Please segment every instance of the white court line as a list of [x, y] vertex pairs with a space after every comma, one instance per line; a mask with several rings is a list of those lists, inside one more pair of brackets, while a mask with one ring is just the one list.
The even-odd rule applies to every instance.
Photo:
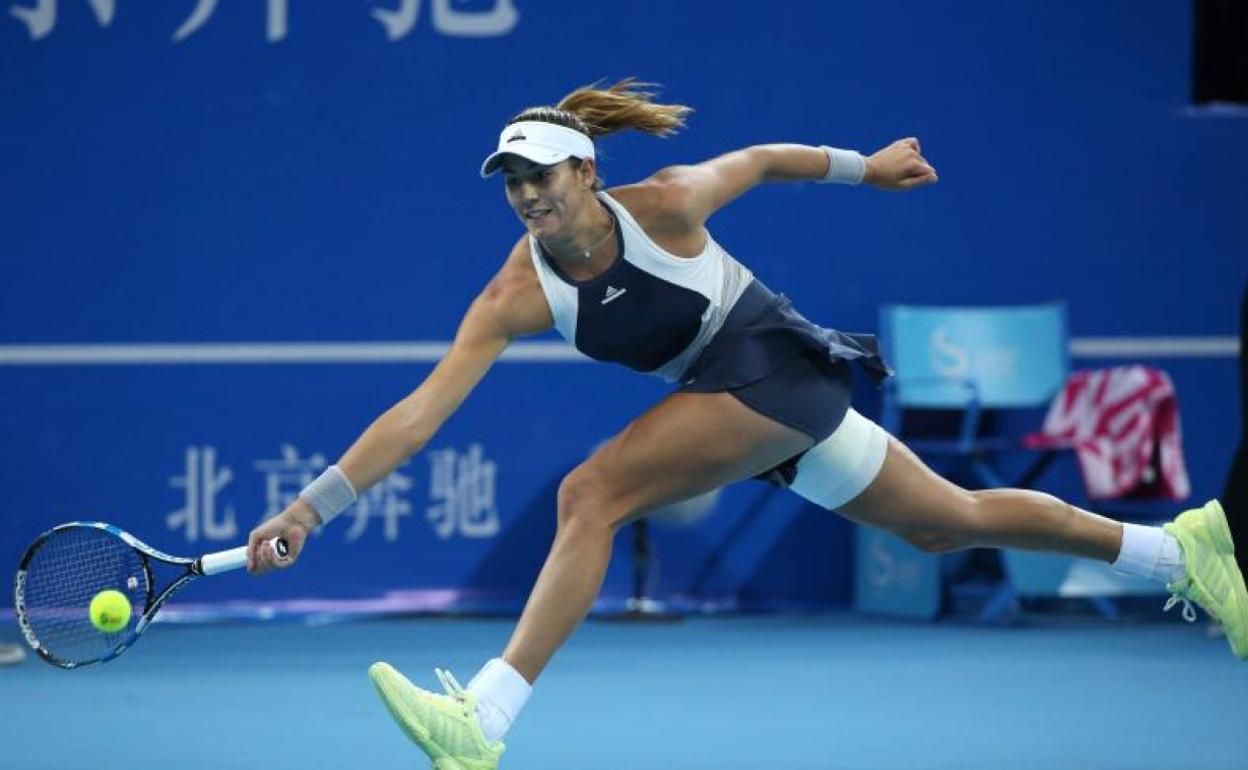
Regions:
[[[127, 344], [0, 345], [0, 366], [157, 365], [215, 364], [220, 365], [404, 363], [435, 363], [449, 350], [449, 342], [421, 342], [261, 343]], [[1070, 353], [1074, 358], [1125, 359], [1152, 358], [1233, 358], [1239, 354], [1239, 339], [1231, 336], [1202, 337], [1095, 337], [1070, 339]], [[536, 363], [582, 363], [590, 360], [565, 342], [522, 342], [511, 345], [502, 355], [501, 361]]]
[[1071, 338], [1069, 347], [1071, 356], [1077, 358], [1205, 358], [1238, 357], [1241, 343], [1236, 336], [1209, 336], [1205, 337], [1097, 337]]
[[[0, 366], [87, 365], [273, 364], [431, 363], [439, 361], [450, 348], [448, 342], [347, 342], [343, 343], [245, 343], [12, 345], [0, 346]], [[503, 354], [500, 360], [518, 362], [578, 362], [590, 360], [564, 342], [527, 342], [512, 344]]]

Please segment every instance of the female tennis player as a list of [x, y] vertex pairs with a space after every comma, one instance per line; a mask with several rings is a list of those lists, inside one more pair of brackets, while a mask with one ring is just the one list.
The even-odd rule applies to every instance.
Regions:
[[[1123, 571], [1167, 582], [1177, 601], [1192, 599], [1225, 624], [1235, 654], [1248, 657], [1248, 593], [1235, 562], [1224, 516], [1215, 500], [1161, 528], [1125, 525], [1031, 490], [964, 491], [928, 469], [911, 451], [849, 406], [852, 368], [876, 380], [888, 375], [872, 337], [839, 333], [810, 322], [718, 244], [706, 228], [707, 219], [738, 197], [763, 182], [821, 181], [907, 192], [938, 181], [915, 138], [900, 139], [866, 157], [849, 150], [788, 144], [754, 145], [698, 164], [665, 168], [637, 183], [604, 191], [597, 175], [594, 138], [629, 128], [663, 136], [683, 126], [688, 107], [655, 103], [644, 85], [627, 79], [609, 88], [579, 88], [554, 106], [528, 108], [508, 122], [480, 170], [483, 177], [502, 171], [507, 201], [525, 229], [499, 271], [467, 310], [450, 350], [420, 386], [374, 421], [344, 455], [283, 512], [251, 532], [249, 569], [258, 574], [294, 562], [313, 528], [327, 523], [367, 489], [428, 443], [512, 340], [555, 327], [584, 354], [664, 377], [677, 387], [564, 478], [557, 494], [557, 536], [510, 641], [464, 688], [447, 672], [437, 670], [447, 695], [437, 695], [415, 686], [384, 662], [369, 670], [384, 703], [404, 731], [442, 768], [494, 768], [504, 748], [501, 741], [554, 653], [587, 614], [604, 578], [616, 528], [648, 511], [751, 476], [766, 478], [852, 520], [895, 533], [928, 553], [985, 545], [1047, 551], [1103, 560]], [[279, 535], [290, 543], [291, 560], [280, 564], [258, 546]]]

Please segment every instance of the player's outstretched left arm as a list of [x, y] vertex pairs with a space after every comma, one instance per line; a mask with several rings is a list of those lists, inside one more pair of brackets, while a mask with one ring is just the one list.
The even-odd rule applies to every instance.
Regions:
[[[830, 155], [824, 148], [797, 144], [767, 144], [752, 146], [725, 154], [699, 164], [665, 168], [649, 179], [647, 183], [667, 190], [670, 206], [682, 210], [690, 220], [702, 225], [714, 213], [745, 192], [762, 182], [830, 180]], [[900, 191], [912, 190], [938, 181], [935, 170], [922, 154], [918, 139], [911, 137], [895, 141], [865, 158], [861, 182], [883, 190]]]
[[[551, 327], [553, 320], [530, 256], [527, 237], [519, 238], [505, 264], [470, 306], [447, 353], [417, 388], [377, 417], [322, 479], [330, 478], [322, 497], [330, 519], [355, 498], [425, 446], [462, 403], [514, 338], [539, 333]], [[282, 513], [263, 522], [249, 534], [247, 567], [254, 575], [294, 565], [311, 532], [325, 522], [302, 492]], [[261, 544], [277, 536], [285, 539], [289, 548], [285, 558], [277, 559]]]

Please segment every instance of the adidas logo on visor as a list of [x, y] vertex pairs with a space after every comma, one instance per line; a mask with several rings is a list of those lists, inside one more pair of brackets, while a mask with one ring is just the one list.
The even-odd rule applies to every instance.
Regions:
[[518, 131], [507, 139], [507, 143], [518, 141], [523, 141], [528, 138], [520, 131]]

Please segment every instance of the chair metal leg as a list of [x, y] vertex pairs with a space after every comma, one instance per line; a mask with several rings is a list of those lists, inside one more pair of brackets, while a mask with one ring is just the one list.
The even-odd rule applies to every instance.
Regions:
[[1046, 450], [1036, 459], [1019, 478], [1015, 483], [1016, 487], [1024, 489], [1031, 489], [1039, 478], [1044, 473], [1060, 454], [1058, 450]]
[[1009, 616], [1017, 615], [1019, 608], [1019, 594], [1013, 583], [1007, 575], [1002, 581], [987, 604], [982, 609], [979, 616], [979, 622], [986, 624], [997, 623]]
[[1088, 599], [1094, 608], [1104, 617], [1108, 619], [1114, 620], [1119, 618], [1120, 613], [1116, 603], [1111, 598], [1103, 596], [1089, 596]]

